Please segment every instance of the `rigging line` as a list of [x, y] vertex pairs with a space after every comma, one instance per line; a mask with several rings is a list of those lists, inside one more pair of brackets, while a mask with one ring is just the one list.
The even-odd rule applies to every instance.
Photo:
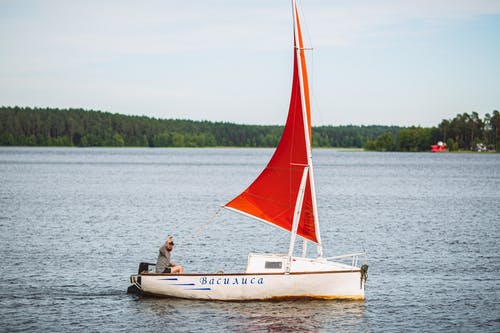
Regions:
[[206, 223], [200, 226], [198, 229], [191, 238], [192, 238], [192, 241], [196, 240], [206, 229], [207, 227], [215, 221], [220, 214], [223, 209], [222, 205], [216, 212], [210, 220]]
[[314, 49], [310, 32], [307, 22], [308, 22], [307, 18], [302, 8], [301, 1], [297, 1], [297, 6], [300, 13], [301, 20], [301, 24], [303, 35], [305, 34], [309, 43], [310, 47], [304, 47], [304, 50], [312, 50]]
[[311, 47], [304, 47], [304, 50], [310, 50], [310, 60], [308, 64], [310, 70], [308, 71], [309, 79], [310, 92], [311, 108], [314, 112], [315, 119], [318, 119], [317, 126], [324, 123], [324, 114], [319, 104], [317, 96], [315, 92], [316, 90], [316, 84], [315, 57], [314, 59], [315, 50], [309, 28], [308, 24], [308, 20], [302, 8], [301, 1], [297, 1], [297, 6], [300, 12], [300, 16], [302, 17], [301, 24], [303, 32], [310, 46]]

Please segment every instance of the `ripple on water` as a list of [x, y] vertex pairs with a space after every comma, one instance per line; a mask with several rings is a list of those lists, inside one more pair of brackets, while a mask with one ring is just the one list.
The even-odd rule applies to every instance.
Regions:
[[[356, 153], [315, 150], [317, 191], [324, 248], [328, 256], [368, 250], [370, 267], [365, 302], [294, 301], [286, 302], [205, 302], [131, 296], [126, 294], [129, 275], [136, 272], [139, 261], [155, 261], [158, 248], [167, 233], [174, 234], [177, 244], [172, 258], [191, 272], [243, 271], [248, 252], [282, 252], [288, 248], [289, 236], [278, 230], [223, 211], [214, 222], [209, 223], [219, 206], [246, 187], [266, 163], [273, 151], [269, 149], [103, 149], [0, 148], [0, 252], [3, 282], [0, 286], [0, 322], [4, 331], [156, 331], [160, 328], [172, 328], [179, 332], [233, 331], [256, 332], [270, 331], [341, 332], [472, 332], [500, 332], [500, 315], [495, 311], [500, 303], [499, 257], [500, 229], [497, 222], [500, 215], [500, 155]], [[204, 226], [208, 226], [198, 238], [196, 233]]]

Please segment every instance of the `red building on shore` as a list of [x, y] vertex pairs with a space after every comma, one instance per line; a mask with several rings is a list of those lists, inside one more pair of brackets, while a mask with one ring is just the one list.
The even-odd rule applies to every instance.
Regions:
[[431, 152], [448, 152], [448, 150], [445, 143], [444, 143], [440, 141], [435, 145], [431, 145]]

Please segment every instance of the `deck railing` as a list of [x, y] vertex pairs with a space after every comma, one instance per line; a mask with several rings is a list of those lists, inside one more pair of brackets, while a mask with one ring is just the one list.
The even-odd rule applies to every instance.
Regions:
[[361, 252], [363, 253], [357, 253], [347, 254], [338, 256], [323, 258], [327, 260], [331, 260], [342, 259], [352, 257], [351, 267], [357, 267], [358, 263], [360, 257], [364, 257], [366, 260], [368, 257], [366, 252]]

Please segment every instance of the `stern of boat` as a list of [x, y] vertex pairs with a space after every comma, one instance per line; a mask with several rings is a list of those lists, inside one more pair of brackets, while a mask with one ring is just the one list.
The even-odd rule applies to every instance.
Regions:
[[127, 293], [141, 294], [142, 292], [142, 279], [141, 274], [144, 273], [148, 273], [155, 272], [156, 266], [156, 264], [152, 263], [145, 262], [141, 262], [138, 269], [138, 273], [130, 276], [130, 280], [131, 284], [127, 289]]

